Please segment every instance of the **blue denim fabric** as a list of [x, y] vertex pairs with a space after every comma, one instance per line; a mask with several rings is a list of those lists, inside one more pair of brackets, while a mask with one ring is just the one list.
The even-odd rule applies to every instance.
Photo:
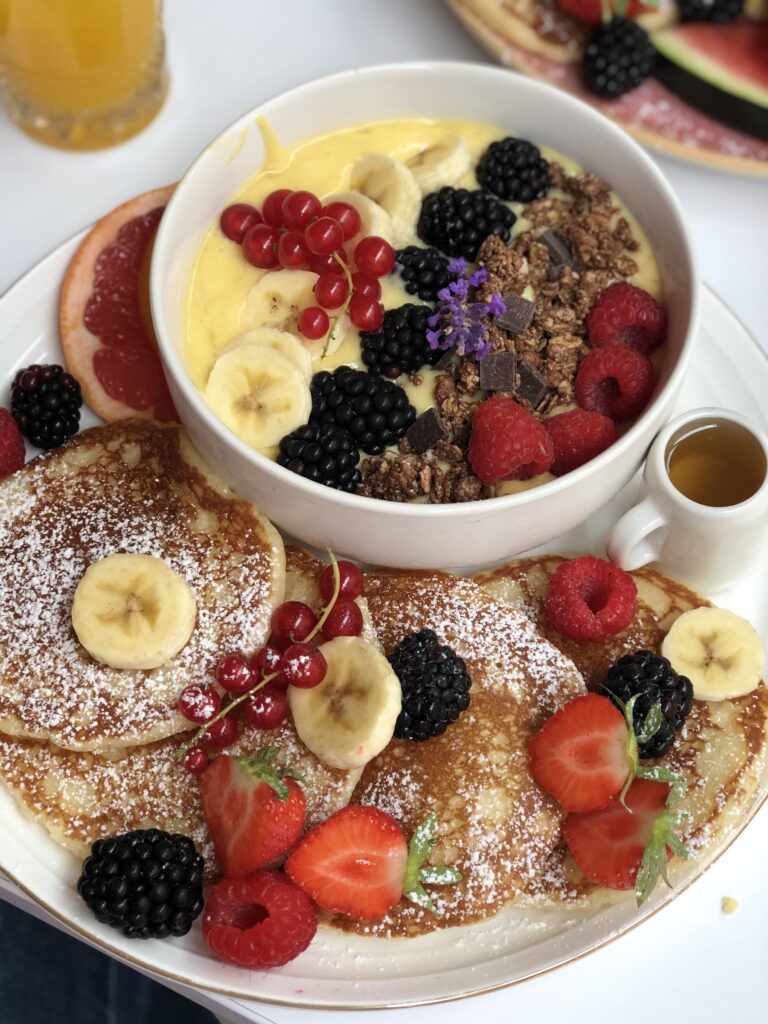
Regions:
[[0, 899], [0, 1023], [5, 1024], [216, 1024], [213, 1015], [170, 990], [12, 906]]

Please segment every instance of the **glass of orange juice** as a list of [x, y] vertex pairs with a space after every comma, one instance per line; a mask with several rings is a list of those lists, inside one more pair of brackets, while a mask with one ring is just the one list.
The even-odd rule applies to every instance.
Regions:
[[161, 0], [0, 0], [0, 80], [8, 113], [21, 128], [42, 142], [70, 149], [88, 149], [104, 147], [131, 137], [149, 123], [161, 107], [167, 90]]

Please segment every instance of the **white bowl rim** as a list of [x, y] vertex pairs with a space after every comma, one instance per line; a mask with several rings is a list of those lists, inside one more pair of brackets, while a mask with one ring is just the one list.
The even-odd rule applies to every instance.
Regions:
[[181, 388], [194, 411], [224, 444], [234, 447], [244, 459], [253, 460], [258, 468], [287, 480], [299, 491], [359, 511], [379, 511], [396, 517], [416, 515], [436, 519], [460, 518], [477, 511], [478, 502], [443, 504], [400, 503], [343, 492], [306, 479], [279, 465], [245, 443], [215, 416], [194, 384], [179, 352], [167, 340], [160, 268], [170, 216], [189, 178], [211, 149], [230, 135], [251, 126], [254, 118], [261, 115], [264, 107], [279, 99], [297, 101], [321, 85], [342, 83], [362, 75], [416, 71], [442, 71], [449, 77], [467, 71], [496, 79], [514, 82], [525, 90], [546, 95], [612, 134], [619, 145], [627, 146], [671, 207], [690, 271], [691, 282], [689, 327], [676, 363], [666, 383], [631, 427], [605, 451], [582, 466], [543, 485], [493, 499], [494, 510], [519, 508], [541, 499], [543, 490], [552, 495], [576, 485], [630, 448], [643, 428], [643, 421], [665, 395], [676, 388], [687, 367], [691, 354], [700, 305], [700, 285], [697, 265], [679, 203], [670, 185], [655, 163], [629, 135], [586, 103], [546, 83], [513, 74], [507, 69], [479, 62], [438, 60], [394, 62], [364, 66], [329, 74], [273, 94], [237, 118], [204, 147], [180, 179], [168, 203], [157, 233], [150, 273], [150, 304], [162, 361], [171, 368], [176, 384]]

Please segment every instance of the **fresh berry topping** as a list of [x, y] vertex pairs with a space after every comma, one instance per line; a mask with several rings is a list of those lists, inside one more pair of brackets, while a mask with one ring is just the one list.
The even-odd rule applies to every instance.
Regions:
[[631, 575], [612, 563], [593, 556], [586, 555], [560, 564], [550, 578], [545, 601], [546, 613], [554, 628], [563, 635], [579, 643], [599, 642], [624, 630], [634, 618], [637, 602], [637, 588]]
[[242, 711], [245, 721], [254, 728], [266, 730], [276, 729], [288, 717], [289, 707], [286, 691], [287, 682], [279, 682], [284, 677], [279, 677], [248, 697], [242, 704]]
[[528, 141], [512, 137], [492, 142], [479, 161], [476, 171], [477, 181], [481, 187], [505, 200], [529, 203], [546, 195], [550, 187], [549, 166], [538, 148]]
[[[256, 682], [267, 676], [279, 671], [281, 667], [282, 651], [275, 646], [267, 645], [258, 651], [251, 660], [251, 668], [255, 675]], [[275, 681], [279, 681], [278, 677]]]
[[221, 698], [218, 692], [213, 687], [195, 684], [191, 684], [184, 688], [180, 693], [177, 704], [179, 712], [188, 720], [197, 724], [203, 724], [211, 720], [221, 710]]
[[322, 205], [317, 196], [310, 192], [302, 190], [297, 190], [286, 196], [282, 203], [281, 212], [282, 223], [286, 228], [298, 231], [302, 230], [316, 217], [321, 213]]
[[620, 794], [630, 772], [626, 749], [628, 729], [623, 714], [605, 697], [592, 693], [575, 697], [548, 719], [529, 744], [528, 751], [531, 772], [541, 787], [569, 811], [587, 812], [607, 806], [613, 798]]
[[250, 264], [260, 269], [272, 269], [278, 265], [277, 247], [279, 240], [278, 230], [266, 224], [259, 224], [249, 229], [243, 239], [242, 246], [244, 257]]
[[437, 248], [448, 255], [474, 260], [483, 241], [490, 235], [497, 235], [505, 242], [509, 241], [511, 229], [516, 220], [515, 214], [495, 196], [482, 190], [455, 189], [447, 186], [434, 193], [427, 195], [423, 201], [417, 227], [419, 237], [429, 245]]
[[368, 236], [360, 241], [355, 248], [353, 256], [354, 263], [358, 270], [375, 278], [381, 278], [392, 272], [395, 260], [395, 252], [391, 245], [384, 239], [378, 236]]
[[[59, 365], [33, 365], [17, 372], [11, 387], [11, 411], [21, 432], [33, 446], [46, 450], [60, 446], [69, 438], [76, 434], [79, 428], [82, 399], [79, 383]], [[11, 440], [11, 448], [18, 450], [18, 443]]]
[[262, 208], [262, 217], [265, 223], [274, 228], [279, 228], [283, 226], [282, 213], [282, 209], [284, 201], [290, 194], [291, 190], [287, 189], [279, 189], [269, 194], [264, 201]]
[[468, 454], [468, 458], [473, 471], [483, 485], [490, 485], [502, 480], [527, 479], [545, 472], [549, 469], [553, 459], [553, 446], [549, 434], [540, 422], [529, 412], [512, 399], [502, 396], [497, 396], [483, 402], [478, 408], [473, 420]]
[[314, 285], [314, 294], [317, 301], [324, 309], [336, 309], [343, 305], [349, 293], [349, 285], [345, 277], [337, 274], [322, 274]]
[[250, 228], [262, 222], [262, 217], [254, 207], [245, 203], [236, 203], [225, 208], [220, 217], [220, 226], [222, 231], [227, 238], [239, 244], [243, 241], [244, 236]]
[[[573, 17], [581, 21], [593, 24], [600, 24], [603, 20], [603, 0], [557, 0], [557, 5]], [[634, 20], [639, 15], [652, 10], [655, 5], [655, 0], [647, 5], [637, 0], [629, 0], [625, 14], [627, 18]]]
[[394, 383], [363, 371], [359, 371], [347, 366], [340, 366], [333, 373], [322, 371], [314, 375], [311, 385], [312, 403], [311, 423], [325, 428], [340, 427], [351, 435], [356, 446], [371, 455], [381, 454], [385, 448], [399, 440], [416, 417], [416, 410], [409, 402], [406, 392]]
[[327, 663], [322, 653], [308, 643], [296, 643], [287, 647], [283, 656], [283, 674], [288, 684], [300, 688], [312, 688], [320, 684], [325, 677], [327, 670]]
[[[362, 572], [356, 564], [347, 560], [341, 559], [337, 562], [340, 584], [339, 597], [354, 599], [362, 595], [364, 586], [364, 577]], [[319, 590], [323, 601], [328, 602], [333, 598], [335, 589], [333, 565], [327, 565], [319, 576]]]
[[431, 247], [409, 246], [396, 252], [396, 263], [407, 293], [418, 297], [427, 302], [437, 301], [439, 291], [447, 287], [455, 276], [448, 270], [448, 259], [438, 249]]
[[448, 645], [440, 645], [433, 630], [425, 629], [405, 637], [392, 652], [388, 659], [400, 681], [402, 690], [402, 708], [395, 725], [394, 735], [399, 738], [423, 741], [442, 734], [469, 706], [471, 681], [465, 662]]
[[623, 422], [638, 415], [647, 405], [655, 386], [655, 374], [652, 364], [647, 357], [624, 345], [612, 343], [591, 351], [584, 357], [577, 371], [575, 382], [575, 395], [578, 405], [582, 408], [599, 412], [617, 422]]
[[728, 23], [741, 15], [744, 9], [744, 0], [680, 0], [679, 8], [681, 21], [703, 21], [719, 23]]
[[561, 476], [581, 466], [601, 453], [617, 440], [618, 432], [615, 423], [609, 418], [598, 412], [579, 409], [573, 409], [546, 419], [543, 424], [553, 442], [554, 458], [549, 470], [556, 476]]
[[375, 807], [354, 805], [344, 808], [308, 832], [289, 856], [285, 865], [286, 872], [322, 909], [366, 920], [376, 920], [398, 903], [402, 895], [408, 849], [401, 829], [389, 815]]
[[318, 306], [313, 306], [303, 309], [298, 318], [298, 327], [301, 334], [312, 341], [321, 338], [328, 333], [330, 326], [330, 320], [326, 311]]
[[214, 722], [203, 734], [203, 740], [216, 749], [223, 749], [231, 745], [237, 740], [239, 733], [237, 722], [233, 714], [231, 713]]
[[618, 97], [636, 88], [652, 74], [656, 61], [656, 51], [644, 29], [636, 23], [614, 15], [609, 21], [596, 27], [588, 43], [583, 57], [582, 70], [585, 87], [593, 93], [610, 99]]
[[394, 380], [403, 374], [415, 374], [423, 365], [433, 365], [443, 353], [438, 349], [431, 349], [425, 336], [429, 328], [428, 318], [435, 312], [429, 305], [405, 304], [399, 307], [387, 310], [384, 314], [381, 327], [375, 332], [362, 332], [361, 337], [362, 360], [370, 373], [380, 374]]
[[325, 640], [330, 640], [339, 636], [359, 636], [363, 626], [363, 618], [361, 610], [355, 601], [347, 598], [339, 598], [332, 607], [322, 627], [322, 635]]
[[78, 892], [99, 921], [120, 930], [129, 938], [163, 938], [168, 936], [181, 937], [189, 932], [193, 922], [203, 909], [202, 887], [203, 861], [189, 837], [154, 829], [133, 831], [95, 842], [90, 856], [84, 861], [77, 887]]
[[8, 410], [0, 408], [0, 479], [21, 468], [25, 461], [25, 444], [17, 422]]
[[[569, 814], [563, 825], [563, 836], [581, 872], [588, 878], [608, 888], [623, 890], [635, 888], [643, 855], [651, 839], [655, 821], [664, 811], [670, 788], [666, 783], [643, 779], [634, 779], [625, 796], [626, 808], [618, 798], [603, 809], [581, 814]], [[667, 848], [667, 859], [672, 855]]]
[[616, 703], [627, 704], [633, 696], [637, 696], [633, 709], [633, 724], [636, 733], [641, 733], [645, 722], [654, 705], [658, 704], [661, 714], [661, 722], [649, 740], [639, 745], [639, 755], [643, 758], [657, 758], [665, 754], [673, 744], [676, 731], [682, 728], [692, 707], [693, 689], [691, 681], [685, 676], [678, 675], [666, 658], [646, 650], [622, 656], [610, 669], [599, 691]]
[[378, 303], [382, 293], [381, 285], [378, 279], [368, 274], [358, 271], [354, 271], [351, 276], [353, 290], [356, 295], [374, 300]]
[[647, 356], [665, 341], [666, 333], [666, 315], [662, 306], [646, 291], [626, 282], [618, 282], [608, 286], [599, 296], [587, 317], [589, 344], [595, 348], [614, 342], [631, 348]]
[[271, 620], [271, 635], [275, 644], [284, 647], [294, 643], [304, 641], [314, 628], [317, 623], [317, 616], [310, 606], [300, 601], [288, 601], [279, 606], [273, 613]]
[[341, 247], [344, 240], [342, 228], [336, 221], [326, 216], [321, 216], [306, 227], [304, 236], [308, 249], [316, 255], [329, 255]]
[[281, 966], [291, 961], [308, 947], [317, 930], [317, 913], [311, 901], [305, 893], [277, 871], [260, 871], [242, 879], [225, 879], [214, 886], [208, 896], [202, 920], [203, 937], [214, 954], [225, 962], [248, 969], [263, 969]]
[[352, 295], [348, 309], [348, 314], [353, 325], [362, 331], [373, 331], [378, 330], [382, 323], [384, 314], [383, 307], [373, 295], [356, 292]]
[[186, 770], [193, 774], [202, 774], [207, 768], [210, 762], [210, 758], [206, 750], [199, 746], [195, 746], [187, 750], [184, 756], [183, 763]]
[[344, 241], [350, 240], [360, 231], [361, 225], [361, 219], [357, 210], [350, 205], [341, 201], [334, 201], [323, 208], [323, 215], [329, 217], [340, 225], [343, 233]]
[[216, 667], [216, 682], [224, 689], [231, 693], [240, 694], [250, 689], [256, 680], [253, 675], [252, 669], [248, 661], [240, 655], [232, 654], [226, 656], [219, 661]]
[[231, 878], [241, 877], [268, 864], [286, 853], [296, 842], [303, 831], [306, 812], [306, 800], [303, 790], [290, 772], [274, 762], [280, 750], [276, 747], [265, 747], [253, 757], [221, 755], [214, 760], [201, 779], [200, 788], [204, 817], [214, 844], [217, 860], [225, 875]]
[[359, 451], [356, 441], [348, 431], [340, 427], [313, 423], [299, 427], [281, 439], [277, 459], [278, 464], [309, 480], [354, 494], [361, 479], [357, 464], [359, 460]]
[[277, 244], [277, 259], [282, 267], [292, 269], [303, 269], [309, 266], [311, 256], [302, 234], [297, 231], [289, 230], [281, 233]]

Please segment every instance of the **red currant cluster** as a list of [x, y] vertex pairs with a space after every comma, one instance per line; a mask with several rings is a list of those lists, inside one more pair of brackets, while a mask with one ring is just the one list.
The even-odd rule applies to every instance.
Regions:
[[358, 210], [346, 203], [337, 200], [324, 207], [317, 196], [309, 191], [281, 189], [268, 194], [260, 212], [250, 204], [239, 203], [228, 206], [221, 214], [220, 225], [226, 237], [241, 245], [246, 261], [261, 269], [307, 269], [319, 275], [314, 287], [314, 294], [318, 304], [304, 309], [298, 319], [299, 331], [311, 340], [323, 337], [330, 329], [328, 310], [341, 310], [348, 313], [353, 324], [361, 330], [374, 331], [381, 325], [383, 316], [379, 278], [388, 275], [394, 267], [395, 252], [387, 241], [377, 236], [367, 236], [358, 242], [350, 256], [344, 246], [360, 232], [361, 220]]
[[215, 675], [216, 684], [231, 697], [226, 704], [218, 688], [212, 685], [192, 684], [184, 688], [178, 698], [178, 709], [183, 716], [201, 727], [195, 737], [184, 749], [184, 765], [191, 773], [203, 773], [210, 762], [209, 749], [220, 750], [232, 745], [240, 735], [238, 721], [232, 713], [239, 705], [246, 724], [267, 731], [277, 728], [288, 715], [287, 686], [310, 688], [322, 682], [328, 669], [325, 658], [312, 642], [317, 639], [324, 642], [339, 636], [358, 636], [363, 626], [362, 612], [355, 599], [363, 592], [363, 573], [354, 563], [343, 560], [325, 567], [319, 578], [319, 589], [325, 604], [319, 618], [308, 604], [290, 600], [277, 608], [272, 616], [270, 641], [251, 658], [235, 653], [227, 654], [217, 664]]

